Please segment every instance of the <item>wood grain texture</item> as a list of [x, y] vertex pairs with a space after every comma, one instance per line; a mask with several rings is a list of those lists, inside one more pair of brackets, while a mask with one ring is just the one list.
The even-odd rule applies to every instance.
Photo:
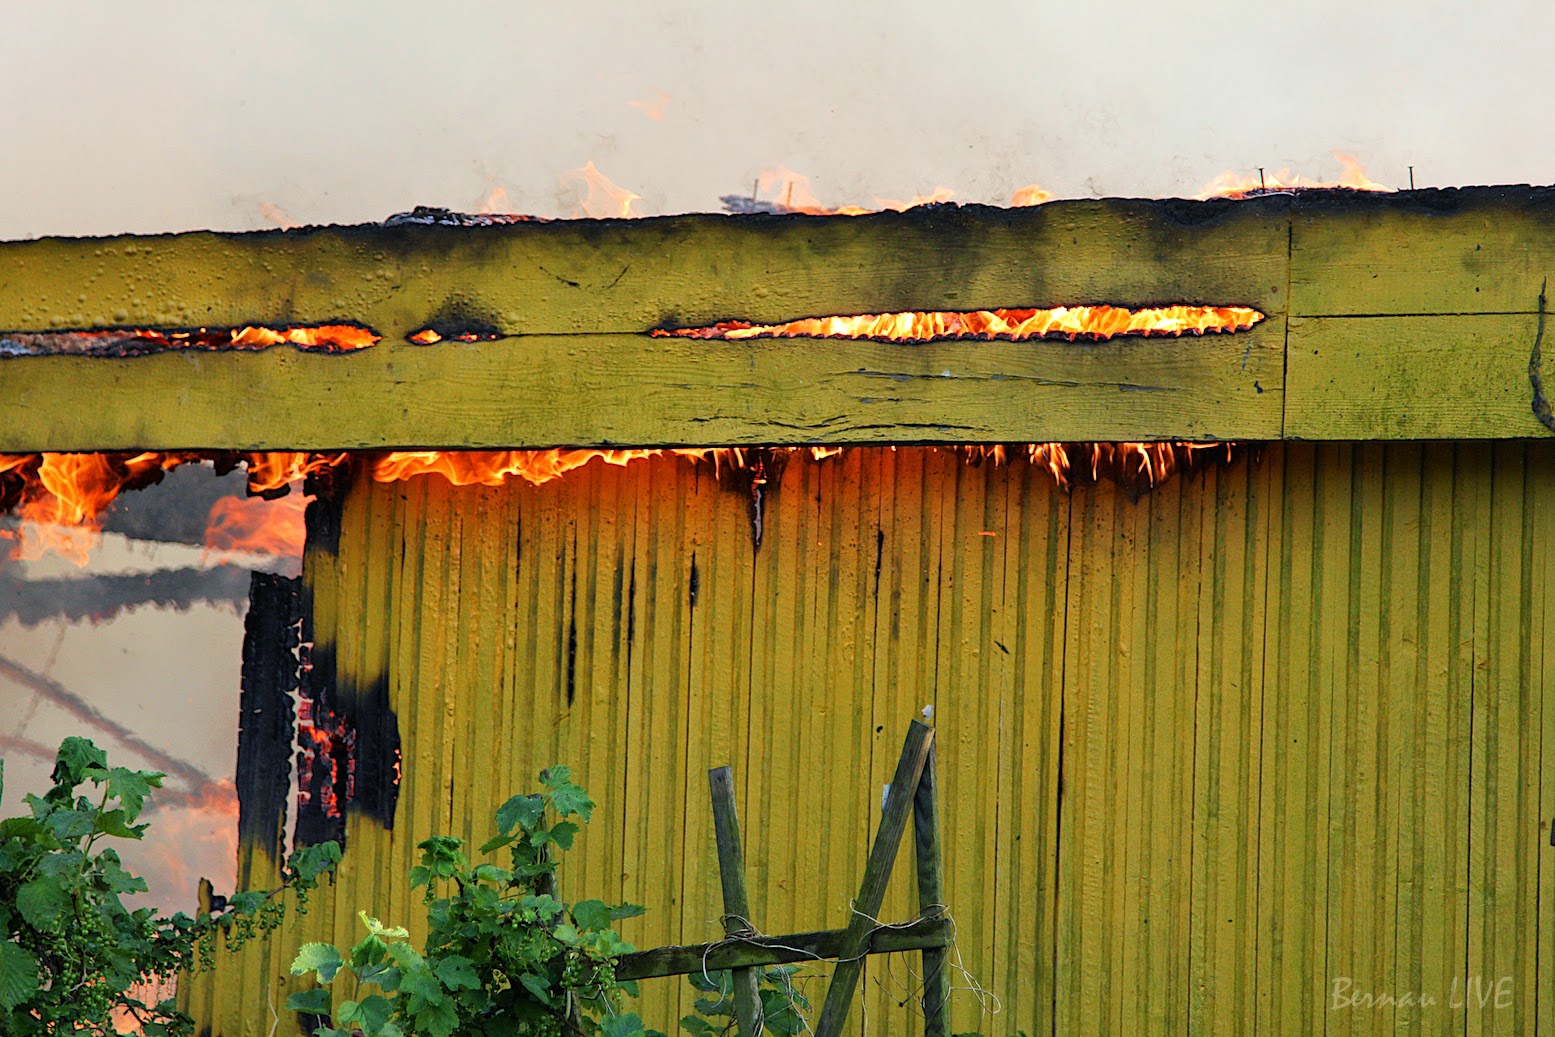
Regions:
[[[1284, 432], [1286, 438], [1318, 440], [1482, 439], [1552, 436], [1533, 413], [1529, 363], [1539, 320], [1531, 314], [1338, 318], [1291, 318]], [[1555, 383], [1555, 362], [1547, 366]]]
[[1303, 317], [1324, 316], [1528, 313], [1536, 310], [1542, 282], [1555, 274], [1555, 192], [1547, 188], [1506, 187], [1457, 189], [1368, 195], [1307, 193], [1292, 207], [1290, 315]]
[[1182, 302], [1254, 306], [1268, 313], [1284, 312], [1288, 199], [1263, 199], [1251, 203], [1106, 199], [1012, 209], [940, 206], [854, 217], [688, 215], [635, 220], [578, 220], [479, 228], [362, 225], [237, 234], [200, 233], [94, 239], [48, 239], [0, 244], [0, 331], [152, 326], [171, 327], [358, 321], [395, 340], [427, 326], [475, 326], [508, 335], [644, 332], [656, 326], [698, 326], [733, 317], [768, 323], [829, 314], [1071, 305], [1093, 301], [1134, 306]]
[[536, 337], [424, 347], [384, 345], [350, 355], [310, 355], [283, 348], [260, 353], [171, 353], [106, 363], [91, 357], [33, 357], [0, 361], [0, 398], [5, 402], [0, 451], [174, 448], [296, 449], [410, 447], [707, 446], [892, 442], [968, 443], [1049, 440], [1277, 438], [1280, 431], [1283, 331], [1267, 323], [1246, 333], [1179, 338], [1119, 339], [1108, 342], [945, 342], [923, 345], [799, 339], [734, 343], [624, 335]]

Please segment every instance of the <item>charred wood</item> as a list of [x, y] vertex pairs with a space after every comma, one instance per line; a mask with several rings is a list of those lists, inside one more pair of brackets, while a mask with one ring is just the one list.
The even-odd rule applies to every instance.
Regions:
[[250, 580], [249, 605], [245, 622], [236, 777], [239, 840], [244, 845], [260, 848], [273, 860], [281, 859], [295, 730], [292, 702], [300, 683], [301, 663], [299, 658], [301, 609], [300, 579], [253, 572]]

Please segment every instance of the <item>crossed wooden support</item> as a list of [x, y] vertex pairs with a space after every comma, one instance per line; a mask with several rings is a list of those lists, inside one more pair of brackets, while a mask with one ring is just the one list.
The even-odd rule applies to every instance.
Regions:
[[[884, 804], [881, 821], [866, 866], [849, 925], [844, 929], [775, 936], [758, 935], [750, 925], [742, 849], [730, 767], [719, 767], [709, 774], [724, 905], [725, 940], [713, 944], [662, 947], [621, 957], [616, 969], [619, 979], [640, 979], [729, 969], [733, 971], [736, 1016], [741, 1037], [756, 1037], [762, 1031], [756, 968], [799, 961], [833, 959], [837, 961], [815, 1031], [816, 1037], [838, 1037], [850, 1007], [866, 955], [915, 950], [922, 951], [923, 991], [921, 999], [926, 1037], [950, 1037], [948, 955], [953, 933], [943, 900], [943, 875], [935, 775], [934, 730], [924, 723], [913, 721]], [[875, 922], [910, 815], [914, 825], [919, 917], [910, 922], [885, 927]]]

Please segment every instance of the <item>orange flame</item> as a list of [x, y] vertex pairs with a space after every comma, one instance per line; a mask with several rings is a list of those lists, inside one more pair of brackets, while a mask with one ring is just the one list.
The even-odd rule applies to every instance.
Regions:
[[174, 350], [263, 350], [280, 345], [291, 345], [301, 350], [336, 353], [365, 349], [376, 344], [381, 337], [367, 328], [348, 324], [326, 324], [279, 327], [247, 326], [239, 328], [201, 328], [189, 330], [131, 329], [111, 329], [59, 332], [0, 332], [0, 341], [23, 354], [136, 355]]
[[726, 321], [707, 327], [652, 331], [653, 336], [732, 340], [789, 337], [872, 339], [915, 342], [964, 338], [1022, 340], [1063, 336], [1072, 341], [1080, 337], [1100, 341], [1119, 335], [1180, 335], [1185, 333], [1230, 332], [1249, 328], [1265, 318], [1259, 311], [1246, 307], [1176, 306], [1135, 310], [1104, 305], [1042, 309], [1005, 309], [966, 311], [917, 311], [808, 318], [775, 325], [759, 325], [741, 321]]
[[[0, 454], [0, 514], [13, 508], [21, 522], [17, 529], [0, 530], [0, 538], [14, 540], [11, 557], [34, 561], [50, 551], [84, 567], [101, 539], [103, 514], [122, 491], [157, 482], [165, 471], [210, 457], [200, 452], [146, 452], [138, 454], [86, 453]], [[206, 539], [206, 548], [218, 552], [221, 563], [231, 551], [256, 551], [291, 557], [299, 552], [303, 539], [301, 524], [306, 498], [300, 493], [287, 493], [303, 478], [330, 470], [347, 460], [347, 453], [265, 452], [246, 454], [249, 493], [271, 496], [289, 494], [279, 502], [225, 498], [212, 507]]]
[[279, 207], [271, 203], [266, 202], [258, 204], [258, 211], [262, 217], [284, 230], [296, 229], [302, 225], [293, 219], [290, 215]]
[[[744, 448], [645, 448], [608, 450], [586, 449], [515, 450], [507, 451], [404, 451], [385, 454], [372, 467], [372, 478], [379, 482], [392, 482], [430, 474], [440, 475], [456, 486], [478, 485], [501, 486], [511, 477], [517, 476], [535, 485], [543, 484], [596, 460], [612, 465], [623, 467], [635, 461], [656, 456], [677, 456], [696, 462], [712, 462], [715, 472], [726, 466], [736, 468], [745, 467], [750, 451]], [[818, 459], [834, 456], [842, 451], [842, 447], [807, 447], [790, 449], [807, 450]]]
[[1053, 192], [1046, 190], [1035, 184], [1031, 184], [1017, 190], [1012, 197], [1010, 207], [1026, 207], [1044, 204], [1054, 198]]
[[632, 212], [632, 203], [641, 200], [641, 196], [618, 186], [598, 171], [593, 162], [589, 161], [585, 166], [568, 172], [560, 178], [563, 185], [581, 184], [584, 194], [573, 213], [574, 217], [607, 218], [631, 218], [637, 215]]
[[492, 183], [476, 211], [481, 214], [502, 214], [510, 211], [508, 193], [505, 187], [499, 184]]
[[254, 452], [245, 456], [249, 493], [257, 495], [273, 494], [312, 475], [330, 471], [345, 461], [349, 455], [345, 453], [275, 452]]
[[[155, 481], [163, 471], [201, 459], [199, 453], [147, 453], [135, 455], [85, 454], [0, 455], [0, 477], [24, 479], [20, 497], [0, 497], [0, 511], [16, 506], [23, 521], [20, 532], [0, 531], [0, 535], [20, 540], [13, 556], [34, 559], [51, 550], [83, 566], [100, 537], [101, 513], [122, 490]], [[842, 455], [848, 448], [838, 446], [731, 448], [568, 449], [493, 451], [406, 451], [383, 454], [369, 469], [374, 481], [391, 482], [435, 474], [458, 486], [499, 486], [515, 476], [538, 486], [592, 462], [623, 466], [649, 457], [672, 456], [694, 463], [710, 463], [718, 476], [724, 469], [761, 471], [768, 455], [806, 455], [818, 462]], [[1009, 463], [1020, 459], [1046, 470], [1063, 489], [1109, 477], [1135, 491], [1151, 488], [1175, 472], [1210, 461], [1230, 462], [1235, 455], [1232, 443], [1027, 443], [950, 448], [970, 462]], [[296, 556], [304, 545], [306, 495], [295, 491], [276, 501], [221, 499], [211, 509], [205, 547], [225, 563], [234, 551]], [[328, 471], [344, 463], [350, 455], [272, 452], [247, 454], [250, 492], [273, 492], [304, 476]]]
[[1259, 174], [1240, 174], [1227, 169], [1193, 196], [1199, 200], [1217, 197], [1238, 199], [1271, 193], [1318, 189], [1344, 189], [1362, 191], [1390, 192], [1394, 189], [1369, 179], [1361, 163], [1352, 155], [1335, 151], [1331, 152], [1341, 164], [1342, 172], [1338, 181], [1317, 181], [1298, 175], [1292, 175], [1288, 169], [1282, 169], [1271, 175]]
[[[711, 448], [703, 449], [678, 448], [623, 450], [466, 451], [423, 451], [387, 453], [370, 470], [377, 482], [390, 482], [437, 474], [456, 486], [481, 485], [499, 487], [514, 475], [539, 486], [596, 460], [621, 467], [654, 456], [675, 456], [695, 462], [712, 462], [716, 473], [723, 468], [744, 469], [756, 465], [762, 455], [806, 455], [819, 462], [841, 455], [850, 447]], [[1050, 442], [1010, 445], [984, 445], [926, 449], [952, 449], [969, 462], [1012, 463], [1019, 459], [1046, 470], [1063, 490], [1109, 478], [1136, 491], [1151, 488], [1178, 471], [1194, 469], [1207, 462], [1229, 463], [1236, 456], [1236, 444], [1164, 442], [1067, 444]]]
[[835, 208], [826, 207], [810, 192], [808, 178], [784, 167], [778, 166], [761, 172], [757, 178], [756, 194], [771, 197], [783, 211], [813, 215], [833, 216], [838, 215], [855, 216], [886, 210], [902, 211], [916, 206], [949, 201], [956, 194], [950, 187], [938, 186], [928, 195], [916, 196], [908, 201], [874, 198], [874, 207], [847, 205]]
[[[51, 551], [84, 566], [101, 536], [101, 514], [123, 489], [159, 479], [164, 471], [198, 458], [190, 453], [147, 453], [132, 455], [97, 453], [44, 453], [33, 468], [27, 455], [11, 455], [0, 458], [0, 472], [30, 470], [20, 492], [18, 512], [23, 524], [16, 530], [0, 531], [0, 536], [17, 541], [11, 556], [32, 561]], [[24, 457], [23, 464], [16, 463], [16, 456]]]
[[[808, 178], [781, 165], [761, 171], [756, 182], [754, 196], [769, 198], [781, 211], [826, 216], [844, 215], [849, 216], [863, 215], [886, 210], [903, 211], [921, 205], [949, 202], [955, 195], [955, 190], [939, 185], [930, 194], [916, 196], [906, 201], [875, 197], [873, 206], [846, 205], [834, 208], [823, 205], [810, 190]], [[1040, 205], [1053, 199], [1054, 194], [1033, 183], [1016, 190], [1009, 205], [1016, 207]]]
[[306, 535], [304, 518], [308, 498], [300, 492], [300, 485], [291, 493], [276, 500], [268, 500], [261, 497], [222, 497], [214, 503], [209, 513], [205, 541], [206, 552], [214, 553], [217, 564], [226, 564], [235, 553], [267, 554], [279, 557], [297, 557], [301, 555]]

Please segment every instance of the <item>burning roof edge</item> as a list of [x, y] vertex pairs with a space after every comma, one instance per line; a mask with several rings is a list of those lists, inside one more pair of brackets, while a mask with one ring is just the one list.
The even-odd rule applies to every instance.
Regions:
[[[355, 323], [385, 337], [377, 347], [346, 355], [300, 355], [291, 350], [124, 358], [28, 356], [2, 360], [0, 451], [163, 448], [258, 449], [617, 447], [1064, 440], [1497, 438], [1550, 435], [1534, 399], [1542, 392], [1541, 297], [1555, 262], [1555, 188], [1499, 187], [1398, 192], [1310, 191], [1237, 200], [1082, 200], [1015, 209], [944, 205], [864, 216], [691, 214], [635, 220], [529, 221], [482, 227], [404, 224], [0, 243], [0, 329], [17, 332]], [[1141, 307], [1183, 303], [1255, 307], [1269, 319], [1237, 335], [1113, 340], [1107, 343], [942, 341], [920, 344], [798, 339], [735, 343], [648, 338], [649, 330], [738, 319], [771, 324], [812, 316], [1101, 304]], [[425, 327], [478, 329], [482, 341], [411, 345], [406, 338]]]

